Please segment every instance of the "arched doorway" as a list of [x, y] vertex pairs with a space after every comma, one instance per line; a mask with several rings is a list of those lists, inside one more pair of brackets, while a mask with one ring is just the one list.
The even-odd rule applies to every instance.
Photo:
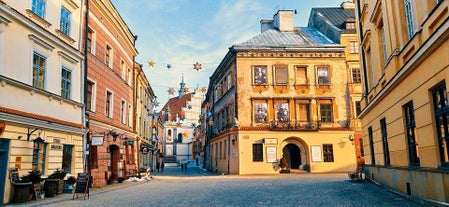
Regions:
[[285, 146], [282, 151], [285, 158], [288, 164], [290, 169], [299, 169], [299, 167], [302, 163], [301, 162], [301, 153], [299, 148], [297, 145], [293, 144], [290, 143]]
[[110, 170], [115, 181], [116, 180], [117, 180], [119, 173], [119, 165], [121, 165], [120, 160], [120, 148], [116, 145], [111, 145], [109, 146], [110, 158]]

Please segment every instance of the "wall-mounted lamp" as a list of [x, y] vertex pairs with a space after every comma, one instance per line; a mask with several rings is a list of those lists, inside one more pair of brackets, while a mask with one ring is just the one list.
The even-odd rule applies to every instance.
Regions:
[[119, 135], [118, 133], [113, 130], [112, 130], [108, 132], [107, 135], [111, 135], [113, 138], [113, 142], [116, 142], [117, 138]]
[[349, 141], [353, 142], [354, 140], [354, 138], [352, 134], [348, 134], [350, 135], [348, 137]]

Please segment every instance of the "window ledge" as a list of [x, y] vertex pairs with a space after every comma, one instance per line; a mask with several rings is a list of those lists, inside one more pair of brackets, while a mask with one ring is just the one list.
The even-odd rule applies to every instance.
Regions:
[[26, 11], [30, 19], [35, 20], [36, 23], [37, 21], [37, 23], [45, 28], [47, 28], [51, 26], [52, 24], [47, 21], [39, 16], [31, 10], [30, 9], [26, 9]]
[[72, 44], [76, 42], [76, 41], [69, 36], [64, 33], [61, 30], [57, 29], [54, 31], [57, 33], [58, 37], [59, 37], [65, 41], [66, 42], [70, 44]]

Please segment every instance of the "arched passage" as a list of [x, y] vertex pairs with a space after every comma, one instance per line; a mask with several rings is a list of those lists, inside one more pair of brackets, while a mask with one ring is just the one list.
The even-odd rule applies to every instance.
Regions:
[[307, 161], [308, 149], [306, 145], [301, 138], [291, 137], [286, 139], [285, 139], [281, 145], [282, 153], [281, 157], [283, 156], [285, 157], [290, 169], [300, 169], [300, 166], [303, 165], [308, 164]]

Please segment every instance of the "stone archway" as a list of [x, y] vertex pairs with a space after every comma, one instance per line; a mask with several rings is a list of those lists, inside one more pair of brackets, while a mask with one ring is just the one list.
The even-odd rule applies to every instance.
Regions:
[[307, 160], [308, 154], [308, 149], [306, 145], [301, 138], [297, 138], [292, 137], [290, 138], [285, 139], [281, 145], [282, 152], [281, 157], [284, 155], [291, 170], [292, 169], [300, 169], [300, 166], [303, 165], [308, 164]]

